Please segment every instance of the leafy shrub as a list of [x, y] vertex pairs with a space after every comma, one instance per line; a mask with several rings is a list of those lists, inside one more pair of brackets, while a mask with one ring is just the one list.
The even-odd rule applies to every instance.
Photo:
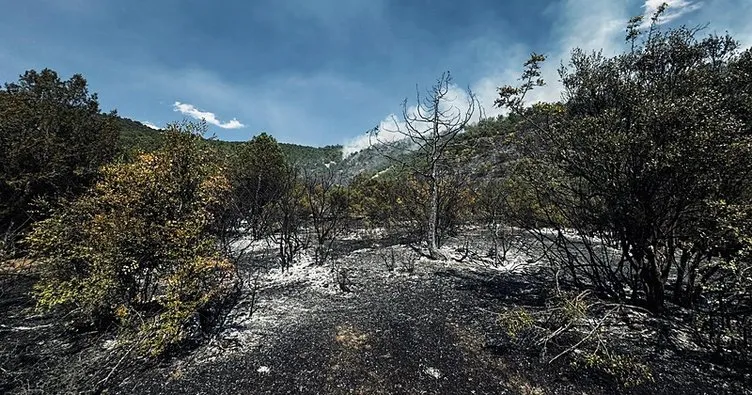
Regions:
[[181, 126], [172, 125], [166, 134], [165, 146], [153, 153], [140, 155], [134, 162], [109, 165], [103, 168], [101, 179], [90, 192], [35, 226], [28, 239], [30, 249], [40, 263], [41, 279], [34, 289], [41, 308], [61, 307], [75, 312], [80, 317], [99, 323], [115, 321], [125, 333], [134, 335], [140, 350], [155, 355], [162, 353], [170, 346], [188, 337], [203, 314], [232, 290], [234, 282], [234, 265], [218, 253], [216, 240], [209, 232], [223, 196], [230, 188], [215, 157], [202, 140], [199, 126], [189, 124]]
[[696, 289], [697, 293], [701, 292], [705, 296], [695, 305], [696, 309], [693, 319], [696, 325], [696, 336], [698, 341], [718, 353], [730, 354], [742, 360], [749, 360], [749, 356], [752, 351], [752, 290], [752, 203], [733, 204], [723, 201], [712, 204], [713, 218], [718, 218], [717, 227], [710, 241], [718, 249], [728, 254], [715, 268], [715, 272], [710, 272], [716, 280]]
[[589, 353], [582, 358], [582, 361], [574, 361], [572, 364], [576, 366], [582, 365], [591, 369], [608, 374], [618, 382], [623, 388], [632, 388], [646, 383], [655, 381], [652, 371], [649, 366], [630, 356], [614, 354], [610, 355], [603, 355], [595, 353]]
[[532, 328], [535, 323], [534, 319], [526, 309], [518, 307], [500, 314], [497, 318], [497, 322], [505, 331], [507, 335], [516, 340], [522, 333]]
[[[534, 55], [526, 64], [521, 87], [501, 87], [498, 104], [507, 106], [527, 120], [520, 125], [518, 148], [530, 163], [530, 171], [523, 173], [539, 206], [560, 236], [567, 232], [577, 233], [577, 239], [536, 235], [543, 245], [555, 244], [547, 258], [578, 286], [590, 287], [613, 298], [647, 306], [654, 312], [662, 313], [668, 300], [693, 309], [707, 296], [702, 290], [723, 283], [722, 274], [738, 246], [714, 241], [725, 233], [714, 206], [721, 202], [740, 204], [749, 200], [749, 175], [752, 170], [749, 108], [741, 98], [749, 95], [749, 51], [739, 54], [738, 43], [729, 36], [696, 37], [698, 31], [684, 27], [663, 31], [656, 22], [665, 8], [660, 8], [646, 34], [641, 29], [642, 19], [632, 19], [627, 28], [631, 51], [611, 57], [576, 49], [560, 73], [564, 89], [562, 103], [523, 108], [521, 102], [529, 90], [544, 83], [540, 76], [541, 55]], [[539, 224], [522, 225], [535, 233]]]
[[622, 388], [630, 388], [654, 381], [653, 370], [638, 357], [633, 355], [617, 344], [609, 328], [620, 321], [615, 316], [629, 308], [625, 305], [609, 304], [596, 299], [587, 291], [577, 294], [558, 291], [548, 301], [546, 309], [531, 309], [527, 307], [515, 307], [499, 314], [497, 318], [497, 323], [517, 348], [539, 348], [542, 360], [549, 365], [558, 360], [565, 360], [574, 369], [584, 369], [596, 374], [607, 376]]

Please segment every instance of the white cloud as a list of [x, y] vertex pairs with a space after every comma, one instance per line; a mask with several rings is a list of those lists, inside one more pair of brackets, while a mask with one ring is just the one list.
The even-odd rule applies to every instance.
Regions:
[[[547, 102], [560, 100], [562, 87], [558, 75], [558, 68], [562, 60], [566, 63], [573, 48], [581, 48], [587, 50], [602, 50], [607, 55], [613, 55], [623, 47], [625, 23], [629, 18], [628, 10], [623, 1], [580, 0], [563, 0], [560, 16], [552, 35], [559, 38], [546, 53], [548, 59], [541, 69], [542, 77], [546, 82], [546, 86], [537, 88], [527, 95], [526, 103]], [[528, 59], [531, 52], [542, 52], [538, 49], [524, 48], [517, 44], [492, 42], [490, 38], [478, 38], [484, 44], [484, 48], [493, 48], [502, 53], [489, 53], [485, 55], [495, 59], [489, 68], [489, 73], [471, 84], [471, 88], [476, 96], [485, 116], [492, 117], [505, 113], [504, 109], [498, 108], [493, 104], [498, 97], [498, 87], [505, 84], [517, 84], [522, 71], [524, 62]], [[395, 131], [398, 127], [404, 129], [404, 123], [399, 115], [391, 114], [380, 122], [378, 140], [389, 142], [401, 139], [405, 136]], [[343, 145], [343, 155], [347, 156], [368, 147], [374, 141], [366, 134], [354, 138]], [[476, 110], [473, 120], [474, 123], [480, 118], [481, 112]], [[414, 106], [407, 109], [410, 114], [417, 110]], [[466, 105], [457, 105], [460, 110], [467, 109]], [[464, 91], [454, 85], [453, 90], [460, 92]], [[458, 102], [467, 102], [467, 96]]]
[[644, 12], [643, 28], [650, 25], [652, 17], [662, 4], [666, 3], [667, 9], [657, 22], [661, 24], [670, 22], [690, 12], [700, 9], [703, 4], [690, 0], [646, 0], [643, 6]]
[[224, 129], [238, 129], [246, 126], [234, 118], [227, 122], [221, 122], [214, 113], [197, 109], [194, 105], [183, 103], [176, 101], [173, 105], [175, 111], [199, 120], [204, 120], [208, 123]]
[[[389, 143], [404, 139], [406, 136], [399, 131], [405, 131], [405, 122], [401, 119], [402, 115], [398, 115], [393, 113], [385, 117], [379, 124], [375, 133], [371, 134], [370, 132], [357, 136], [344, 144], [342, 149], [343, 157], [345, 158], [355, 153], [377, 144], [382, 143]], [[414, 106], [408, 108], [408, 113], [414, 114], [418, 109]]]
[[343, 158], [346, 158], [351, 155], [367, 148], [371, 146], [372, 142], [376, 143], [375, 142], [376, 137], [377, 138], [384, 141], [395, 141], [396, 136], [391, 134], [387, 135], [382, 134], [378, 136], [372, 136], [367, 133], [355, 137], [343, 144], [342, 150]]
[[141, 121], [139, 122], [146, 126], [152, 129], [157, 130], [161, 130], [161, 128], [150, 122], [146, 121]]
[[559, 60], [568, 58], [572, 49], [577, 48], [588, 50], [603, 50], [604, 54], [609, 55], [613, 54], [620, 49], [624, 41], [626, 24], [631, 15], [626, 1], [620, 0], [603, 1], [597, 0], [566, 0], [563, 4], [564, 9], [552, 33], [554, 37], [562, 37], [558, 42], [558, 48], [553, 48], [551, 55], [555, 55], [552, 61], [558, 64]]

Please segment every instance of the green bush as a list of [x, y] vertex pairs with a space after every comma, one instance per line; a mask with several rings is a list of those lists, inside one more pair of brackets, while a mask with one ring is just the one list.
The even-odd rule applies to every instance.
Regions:
[[285, 193], [286, 177], [290, 167], [277, 140], [263, 132], [249, 141], [239, 145], [230, 159], [228, 172], [232, 190], [232, 206], [226, 216], [234, 229], [244, 228], [249, 235], [255, 239], [259, 239], [267, 236], [274, 230], [273, 211], [272, 206]]
[[223, 195], [230, 188], [216, 157], [206, 146], [195, 125], [188, 125], [171, 127], [166, 133], [165, 146], [153, 153], [140, 155], [135, 161], [104, 166], [100, 180], [91, 191], [68, 205], [48, 219], [38, 223], [28, 237], [27, 242], [41, 269], [41, 279], [34, 289], [39, 306], [46, 309], [60, 307], [75, 312], [77, 316], [95, 322], [116, 322], [124, 334], [136, 342], [142, 352], [156, 355], [165, 351], [169, 346], [189, 337], [204, 314], [232, 291], [235, 280], [233, 264], [218, 252], [216, 239], [210, 232]]

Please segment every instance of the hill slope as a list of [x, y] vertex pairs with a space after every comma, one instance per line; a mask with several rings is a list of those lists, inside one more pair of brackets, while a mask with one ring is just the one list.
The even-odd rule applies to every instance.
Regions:
[[[137, 121], [122, 117], [114, 116], [114, 120], [120, 133], [118, 144], [120, 152], [125, 154], [138, 150], [149, 152], [158, 148], [161, 143], [162, 135], [160, 130], [155, 130]], [[321, 168], [338, 163], [342, 160], [342, 145], [333, 145], [322, 147], [313, 147], [287, 143], [280, 143], [281, 148], [291, 162], [301, 167], [312, 169]], [[219, 149], [228, 155], [243, 142], [227, 141], [210, 139]]]
[[[359, 174], [375, 174], [393, 165], [385, 156], [409, 158], [411, 144], [407, 140], [377, 147], [368, 147], [343, 158], [342, 145], [332, 145], [321, 147], [314, 147], [288, 143], [280, 143], [282, 150], [287, 156], [290, 162], [302, 169], [315, 172], [322, 172], [328, 169], [340, 174], [342, 182], [347, 183]], [[476, 172], [482, 167], [486, 167], [500, 161], [500, 153], [493, 141], [510, 128], [508, 118], [486, 119], [477, 125], [469, 127], [467, 132], [457, 136], [457, 149], [447, 152], [446, 156], [451, 162]], [[120, 132], [119, 143], [120, 151], [126, 153], [138, 150], [149, 152], [160, 146], [162, 136], [161, 131], [152, 129], [142, 123], [126, 118], [116, 116], [115, 121]], [[209, 139], [225, 154], [230, 155], [242, 142]]]

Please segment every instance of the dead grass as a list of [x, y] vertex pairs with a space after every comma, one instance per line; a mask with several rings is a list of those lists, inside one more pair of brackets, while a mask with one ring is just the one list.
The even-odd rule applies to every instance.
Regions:
[[341, 325], [336, 328], [337, 333], [335, 339], [339, 344], [349, 349], [359, 350], [364, 348], [369, 350], [370, 346], [368, 343], [369, 335], [360, 331], [356, 328], [350, 325]]
[[14, 259], [0, 260], [0, 275], [4, 274], [6, 275], [23, 274], [27, 274], [35, 271], [37, 264], [34, 260], [29, 259], [25, 258]]

